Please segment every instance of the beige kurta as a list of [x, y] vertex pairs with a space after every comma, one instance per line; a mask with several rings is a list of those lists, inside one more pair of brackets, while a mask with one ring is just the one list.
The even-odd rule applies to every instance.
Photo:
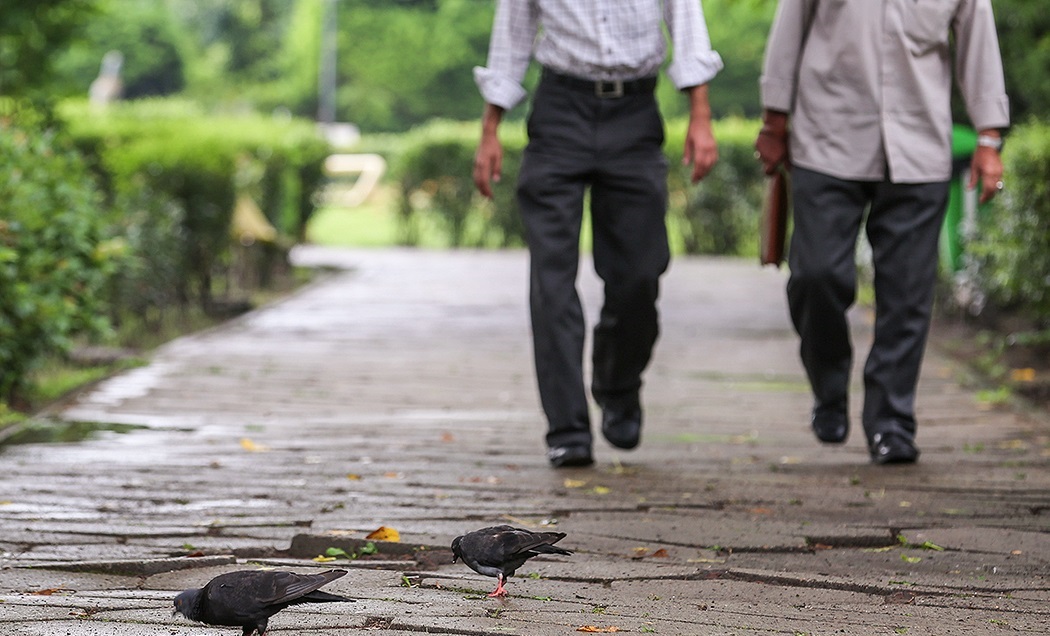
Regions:
[[791, 114], [791, 163], [843, 179], [916, 183], [948, 180], [951, 174], [951, 86], [954, 69], [972, 124], [978, 129], [1003, 128], [1009, 124], [1009, 110], [998, 43], [990, 0], [780, 0], [767, 47], [761, 85], [763, 107]]

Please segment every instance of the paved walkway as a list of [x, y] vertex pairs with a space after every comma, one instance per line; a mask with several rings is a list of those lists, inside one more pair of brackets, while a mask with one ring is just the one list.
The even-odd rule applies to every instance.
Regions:
[[[810, 401], [783, 306], [783, 273], [740, 260], [676, 259], [662, 289], [663, 334], [644, 391], [647, 421], [641, 449], [622, 453], [599, 441], [593, 469], [551, 470], [544, 457], [542, 422], [532, 376], [524, 252], [336, 251], [302, 247], [298, 261], [335, 269], [297, 294], [217, 329], [175, 341], [158, 351], [150, 364], [106, 381], [62, 409], [64, 420], [132, 425], [82, 442], [8, 446], [0, 456], [0, 633], [28, 636], [236, 634], [170, 617], [173, 592], [202, 584], [220, 572], [262, 564], [305, 570], [336, 565], [353, 569], [327, 589], [360, 598], [357, 604], [288, 609], [271, 620], [271, 633], [372, 634], [545, 635], [595, 630], [666, 634], [919, 634], [1050, 633], [1050, 417], [1032, 411], [984, 408], [959, 368], [932, 349], [927, 357], [919, 403], [921, 462], [914, 466], [874, 467], [857, 432], [844, 447], [820, 446], [805, 425]], [[531, 561], [511, 581], [505, 602], [483, 597], [495, 584], [450, 561], [449, 540], [466, 530], [501, 522], [563, 530], [575, 556]], [[381, 543], [377, 554], [323, 564], [309, 560], [333, 546], [352, 552], [380, 525], [400, 531], [401, 543]], [[598, 288], [587, 266], [581, 282], [589, 315], [597, 313]], [[856, 341], [866, 349], [868, 315], [856, 313]]]

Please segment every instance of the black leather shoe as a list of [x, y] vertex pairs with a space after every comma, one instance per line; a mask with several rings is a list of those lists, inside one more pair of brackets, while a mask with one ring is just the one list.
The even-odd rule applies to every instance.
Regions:
[[811, 426], [816, 437], [822, 442], [832, 444], [840, 444], [846, 441], [849, 431], [849, 422], [848, 415], [845, 410], [839, 409], [815, 407], [812, 413]]
[[873, 463], [882, 465], [889, 464], [900, 464], [915, 463], [920, 455], [919, 451], [911, 440], [899, 434], [893, 433], [876, 433], [869, 444], [870, 455]]
[[602, 424], [602, 432], [607, 441], [615, 447], [627, 450], [633, 449], [639, 446], [642, 423], [642, 411], [637, 398], [603, 405]]
[[549, 448], [547, 455], [552, 466], [556, 468], [569, 467], [583, 467], [588, 466], [594, 463], [590, 448], [583, 445], [569, 445], [565, 446], [557, 446]]

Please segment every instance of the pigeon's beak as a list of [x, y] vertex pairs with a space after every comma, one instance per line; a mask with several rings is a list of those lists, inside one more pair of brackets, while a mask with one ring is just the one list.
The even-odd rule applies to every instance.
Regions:
[[459, 555], [454, 555], [452, 561], [452, 563], [457, 563], [459, 557], [457, 556]]

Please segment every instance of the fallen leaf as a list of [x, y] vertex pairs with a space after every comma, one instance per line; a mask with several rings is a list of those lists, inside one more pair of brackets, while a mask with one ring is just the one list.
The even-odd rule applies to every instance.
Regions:
[[456, 440], [453, 434], [449, 432], [444, 432], [441, 436], [441, 441], [444, 443], [452, 443]]
[[397, 479], [403, 478], [404, 474], [399, 472], [393, 471], [390, 471], [383, 474], [384, 478]]
[[669, 554], [666, 549], [660, 548], [651, 554], [650, 556], [656, 558], [668, 558]]
[[358, 474], [353, 473], [349, 473], [348, 475], [347, 473], [347, 479], [354, 481], [360, 481], [362, 478], [362, 476]]
[[1016, 382], [1034, 382], [1036, 375], [1036, 370], [1033, 368], [1020, 368], [1011, 370], [1011, 379]]
[[243, 449], [249, 452], [266, 452], [270, 450], [267, 446], [258, 444], [246, 437], [240, 439], [240, 444]]
[[775, 513], [772, 509], [761, 507], [757, 507], [750, 510], [751, 514], [764, 515], [772, 515]]
[[580, 488], [586, 485], [587, 481], [581, 480], [567, 479], [564, 480], [563, 484], [565, 488]]
[[906, 562], [911, 564], [918, 563], [922, 561], [922, 557], [910, 557], [902, 553], [901, 555], [901, 559]]
[[607, 487], [603, 486], [596, 486], [589, 491], [594, 494], [601, 495], [605, 495], [611, 493], [611, 489]]
[[1024, 553], [1020, 550], [1013, 550], [1009, 553], [1012, 555], [1018, 556], [1023, 554]]
[[613, 626], [605, 627], [601, 627], [590, 625], [579, 627], [576, 631], [580, 632], [591, 633], [615, 633], [620, 631], [618, 627]]
[[33, 595], [45, 596], [49, 596], [60, 593], [64, 591], [62, 588], [50, 588], [41, 590], [29, 593]]
[[325, 563], [337, 560], [336, 558], [322, 555], [318, 555], [311, 560], [319, 563]]
[[391, 527], [381, 526], [366, 536], [366, 539], [373, 540], [395, 542], [400, 542], [400, 536], [399, 531]]

